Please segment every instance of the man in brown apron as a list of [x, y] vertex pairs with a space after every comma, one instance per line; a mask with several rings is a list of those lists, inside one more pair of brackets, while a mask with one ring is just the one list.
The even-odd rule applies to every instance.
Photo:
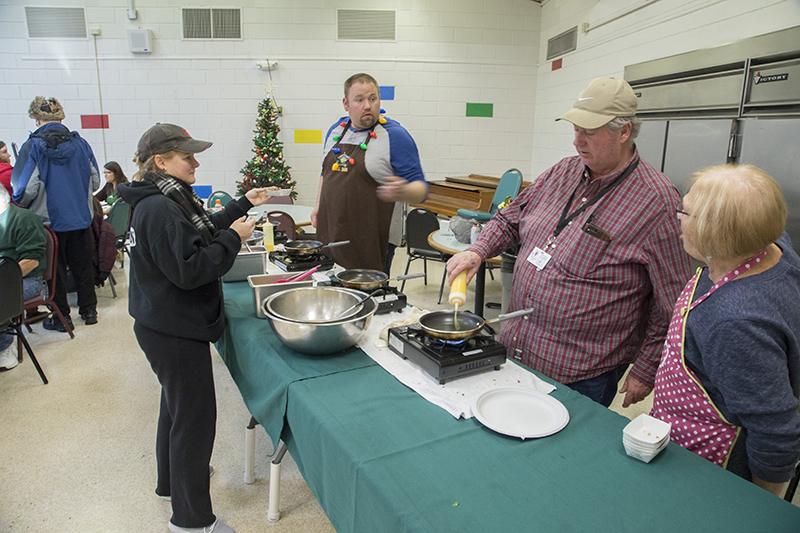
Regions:
[[328, 251], [336, 263], [346, 268], [386, 269], [391, 229], [395, 229], [392, 224], [395, 202], [420, 203], [426, 198], [428, 188], [421, 167], [416, 146], [409, 133], [398, 123], [381, 115], [379, 86], [373, 77], [362, 73], [350, 77], [345, 83], [343, 105], [348, 114], [330, 128], [326, 137], [320, 186], [316, 205], [311, 216], [312, 224], [316, 227], [318, 239], [324, 243], [349, 240], [349, 245], [333, 248]]

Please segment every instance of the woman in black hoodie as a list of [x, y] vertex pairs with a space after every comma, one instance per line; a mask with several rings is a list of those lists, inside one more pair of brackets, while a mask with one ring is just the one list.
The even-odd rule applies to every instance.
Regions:
[[137, 144], [142, 181], [119, 185], [118, 192], [134, 208], [131, 226], [129, 311], [135, 320], [134, 333], [162, 387], [156, 451], [158, 475], [156, 494], [171, 499], [173, 514], [168, 526], [171, 531], [212, 531], [222, 533], [234, 531], [213, 515], [209, 489], [209, 466], [215, 434], [216, 402], [209, 343], [218, 340], [224, 327], [223, 303], [220, 277], [231, 268], [243, 241], [252, 235], [254, 221], [246, 216], [246, 211], [267, 201], [266, 189], [252, 189], [244, 196], [227, 204], [224, 210], [209, 215], [192, 189], [198, 164], [193, 154], [207, 150], [213, 143], [193, 139], [184, 129], [176, 125], [159, 123], [148, 130]]

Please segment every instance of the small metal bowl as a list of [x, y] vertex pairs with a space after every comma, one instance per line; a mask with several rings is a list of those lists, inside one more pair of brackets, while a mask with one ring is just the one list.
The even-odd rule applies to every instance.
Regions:
[[348, 319], [331, 323], [316, 323], [310, 322], [304, 323], [284, 320], [271, 314], [265, 309], [266, 316], [275, 334], [284, 345], [300, 353], [317, 356], [336, 354], [355, 345], [366, 331], [379, 304], [373, 298], [369, 298], [362, 305], [356, 315]]
[[279, 292], [267, 298], [262, 305], [264, 313], [286, 321], [304, 323], [328, 323], [341, 321], [353, 317], [361, 310], [362, 306], [352, 307], [367, 294], [335, 287], [306, 287], [291, 289]]
[[264, 232], [259, 230], [254, 230], [251, 235], [246, 241], [251, 246], [255, 245], [259, 245], [263, 244]]

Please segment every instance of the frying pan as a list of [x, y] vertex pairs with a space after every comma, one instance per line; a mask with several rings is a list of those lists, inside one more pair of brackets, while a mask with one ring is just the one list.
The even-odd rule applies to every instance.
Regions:
[[528, 308], [501, 315], [494, 319], [486, 321], [478, 315], [465, 311], [457, 313], [458, 322], [456, 327], [454, 312], [447, 310], [427, 313], [421, 316], [419, 322], [422, 328], [428, 335], [444, 340], [464, 340], [479, 334], [485, 325], [533, 313], [534, 308]]
[[326, 245], [319, 241], [311, 240], [293, 240], [287, 242], [284, 244], [285, 250], [290, 256], [301, 256], [310, 255], [318, 252], [322, 249], [345, 245], [350, 243], [349, 240], [330, 243]]
[[[350, 269], [339, 272], [336, 276], [337, 280], [345, 287], [368, 292], [379, 288], [385, 285], [389, 280], [388, 275], [384, 272], [378, 270], [366, 269]], [[408, 275], [398, 276], [392, 279], [398, 280], [411, 279], [424, 276], [424, 273], [418, 273]]]

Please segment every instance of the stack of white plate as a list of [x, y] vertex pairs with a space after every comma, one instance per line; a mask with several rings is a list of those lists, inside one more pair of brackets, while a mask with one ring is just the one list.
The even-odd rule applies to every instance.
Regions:
[[644, 462], [648, 463], [665, 448], [669, 441], [671, 424], [652, 417], [643, 413], [628, 424], [623, 431], [623, 444], [628, 455]]

